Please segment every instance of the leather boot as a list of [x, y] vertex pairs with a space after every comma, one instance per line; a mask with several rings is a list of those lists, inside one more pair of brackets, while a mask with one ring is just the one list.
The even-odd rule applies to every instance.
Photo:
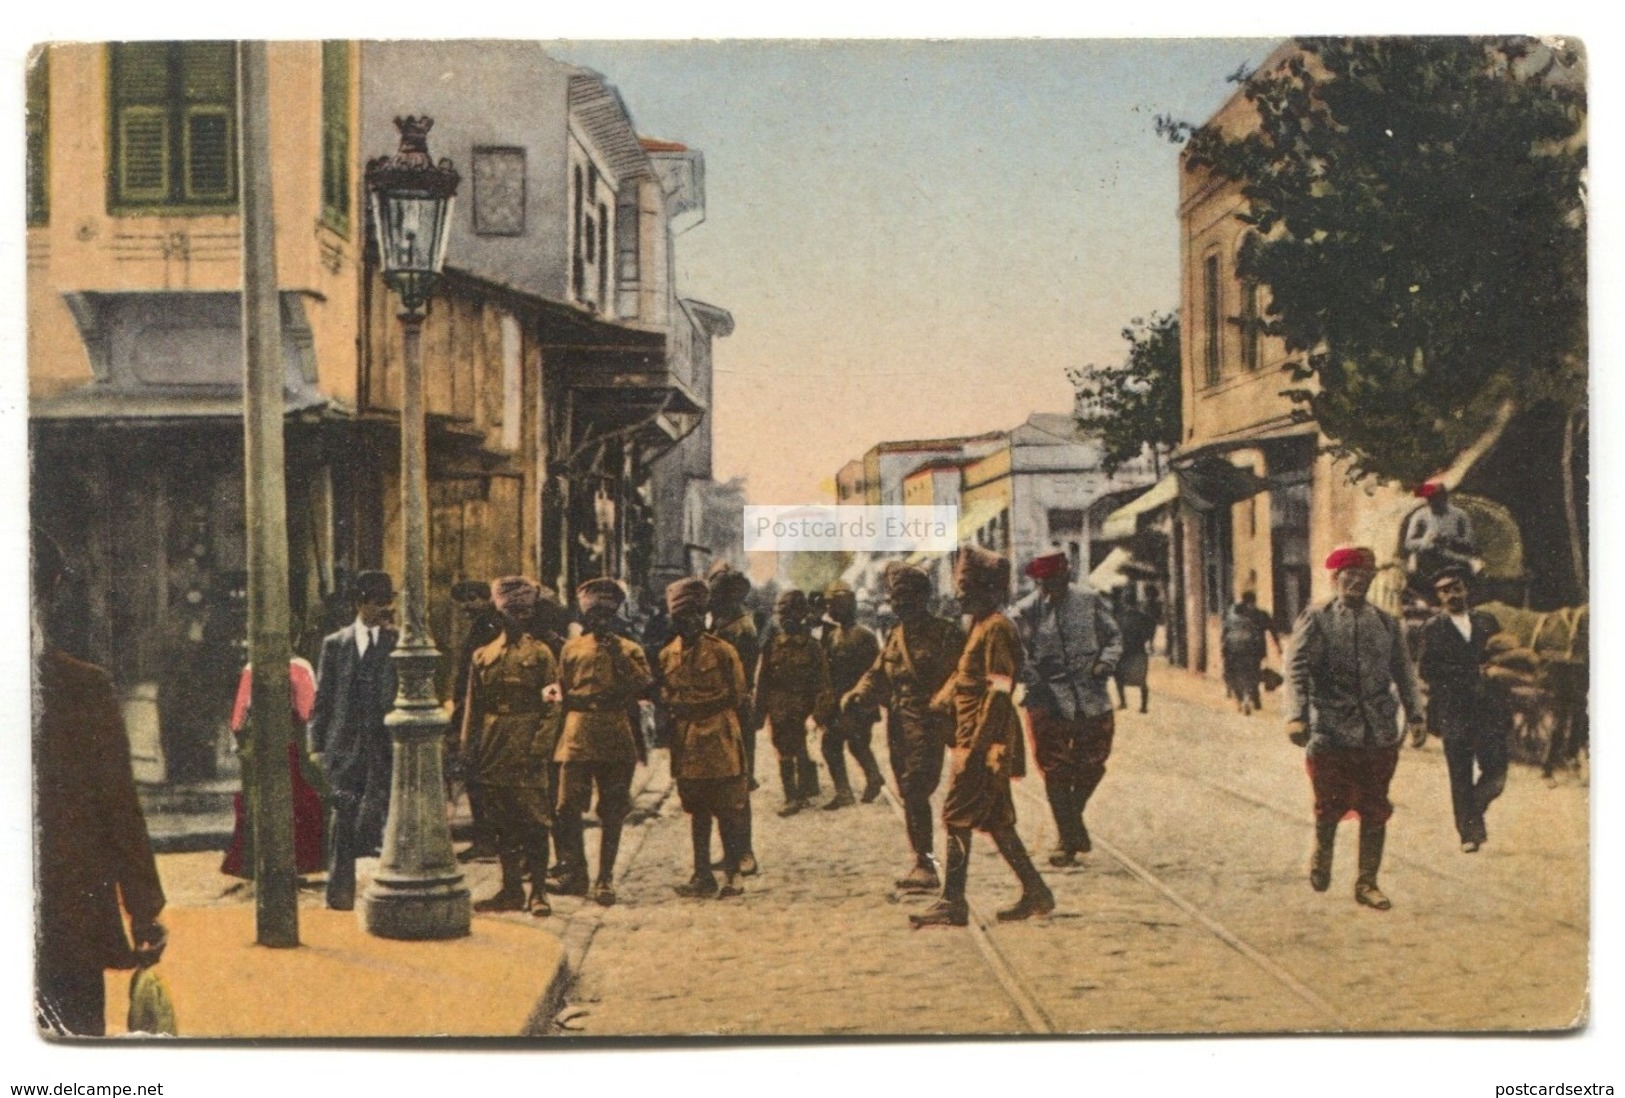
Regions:
[[1057, 831], [1057, 843], [1048, 860], [1051, 865], [1058, 868], [1076, 864], [1076, 854], [1087, 847], [1080, 842], [1077, 835], [1080, 810], [1071, 786], [1060, 781], [1046, 778], [1045, 790]]
[[593, 900], [602, 906], [611, 906], [616, 900], [612, 882], [624, 825], [624, 820], [601, 820], [600, 833], [600, 851], [599, 868], [596, 881], [590, 895]]
[[1386, 824], [1368, 825], [1362, 821], [1359, 844], [1359, 873], [1355, 887], [1355, 899], [1362, 905], [1384, 911], [1391, 909], [1391, 902], [1378, 887], [1377, 876], [1381, 866], [1386, 832]]
[[1316, 832], [1316, 844], [1312, 856], [1309, 877], [1312, 888], [1318, 892], [1325, 892], [1330, 886], [1336, 834], [1338, 821], [1317, 821], [1315, 826]]
[[798, 772], [798, 795], [805, 802], [811, 802], [822, 793], [816, 764], [804, 750], [796, 761]]
[[477, 912], [495, 912], [524, 910], [526, 906], [526, 897], [523, 885], [521, 854], [515, 850], [505, 850], [500, 853], [501, 871], [501, 886], [498, 892], [486, 899], [473, 903], [473, 910]]
[[865, 786], [859, 799], [866, 804], [874, 802], [881, 794], [885, 787], [885, 782], [877, 764], [871, 758], [868, 765], [865, 769]]
[[926, 892], [935, 891], [942, 886], [935, 860], [930, 854], [917, 856], [916, 864], [907, 875], [896, 880], [895, 884], [898, 891], [913, 892]]
[[948, 836], [948, 858], [944, 887], [941, 897], [935, 905], [923, 913], [909, 916], [913, 928], [932, 926], [967, 926], [969, 919], [969, 910], [965, 897], [972, 832], [968, 829], [950, 829]]
[[822, 806], [824, 810], [830, 811], [854, 805], [857, 801], [843, 774], [835, 783], [835, 793], [831, 800]]
[[[710, 858], [712, 816], [707, 813], [695, 812], [690, 818], [693, 855], [693, 874], [687, 882], [674, 886], [675, 893], [686, 898], [700, 898], [714, 895], [717, 889], [716, 881], [711, 869]], [[724, 830], [725, 862], [726, 862], [727, 834]]]
[[793, 816], [801, 810], [802, 806], [800, 798], [796, 760], [792, 758], [780, 759], [779, 767], [784, 794], [784, 804], [777, 814], [781, 817]]
[[588, 889], [588, 877], [586, 869], [583, 832], [580, 818], [562, 814], [555, 827], [555, 838], [559, 851], [560, 863], [547, 878], [547, 890], [558, 895], [586, 896]]
[[1012, 827], [1001, 829], [992, 835], [1000, 853], [1016, 874], [1022, 886], [1022, 893], [1015, 905], [997, 912], [998, 921], [1017, 921], [1052, 912], [1056, 905], [1053, 894], [1034, 865], [1016, 831]]

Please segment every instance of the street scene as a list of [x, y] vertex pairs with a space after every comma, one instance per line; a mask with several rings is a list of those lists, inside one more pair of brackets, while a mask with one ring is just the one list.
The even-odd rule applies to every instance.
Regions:
[[652, 1039], [1574, 1034], [1594, 1025], [1590, 351], [1587, 306], [1588, 68], [1578, 39], [1459, 37], [914, 42], [80, 41], [36, 46], [27, 59], [27, 441], [33, 644], [33, 1027], [43, 1042], [455, 1040], [598, 1049]]

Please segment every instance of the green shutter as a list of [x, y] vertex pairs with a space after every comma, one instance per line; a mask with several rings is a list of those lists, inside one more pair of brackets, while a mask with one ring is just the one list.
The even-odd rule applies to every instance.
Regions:
[[169, 196], [168, 152], [169, 132], [167, 111], [159, 107], [134, 105], [122, 108], [118, 120], [119, 163], [118, 168], [118, 195], [123, 200], [133, 202], [162, 202]]
[[185, 178], [184, 197], [190, 201], [232, 201], [235, 196], [232, 171], [235, 154], [231, 118], [225, 109], [214, 106], [194, 106], [187, 111], [185, 137]]
[[167, 43], [113, 43], [113, 93], [119, 105], [136, 104], [165, 105], [169, 98], [169, 47]]
[[28, 68], [26, 93], [27, 131], [27, 164], [26, 187], [27, 220], [29, 225], [42, 225], [48, 223], [49, 211], [49, 66], [50, 50], [48, 46], [41, 49]]
[[227, 106], [234, 109], [236, 96], [235, 47], [231, 42], [185, 42], [180, 44], [180, 59], [184, 97], [188, 102]]
[[110, 44], [110, 95], [114, 166], [111, 199], [116, 206], [204, 206], [214, 209], [236, 202], [236, 138], [237, 82], [235, 48], [231, 42], [142, 42]]
[[349, 43], [344, 41], [324, 41], [322, 45], [322, 206], [324, 222], [346, 237], [349, 231], [351, 206], [349, 110], [350, 90]]

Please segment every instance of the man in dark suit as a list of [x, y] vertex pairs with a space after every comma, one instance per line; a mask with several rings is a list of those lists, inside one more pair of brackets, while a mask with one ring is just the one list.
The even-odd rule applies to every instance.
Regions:
[[[158, 918], [165, 900], [133, 778], [129, 743], [111, 682], [102, 668], [74, 659], [45, 642], [36, 663], [37, 719], [34, 742], [37, 825], [37, 887], [36, 1020], [42, 1032], [57, 1036], [103, 1036], [105, 1031], [104, 969], [156, 964], [167, 938]], [[33, 549], [33, 578], [38, 622], [43, 622], [66, 567], [60, 548], [49, 537], [36, 532]], [[129, 917], [134, 949], [126, 932], [120, 904]]]
[[1465, 569], [1451, 568], [1437, 575], [1433, 586], [1443, 608], [1423, 626], [1419, 674], [1429, 687], [1428, 710], [1429, 726], [1443, 741], [1456, 825], [1464, 854], [1476, 852], [1487, 839], [1483, 815], [1488, 805], [1504, 790], [1508, 767], [1508, 716], [1486, 684], [1487, 641], [1501, 629], [1496, 617], [1484, 611], [1470, 609]]
[[397, 689], [396, 672], [390, 657], [398, 634], [389, 624], [396, 595], [389, 575], [372, 570], [358, 575], [355, 586], [357, 617], [353, 623], [324, 638], [320, 661], [315, 709], [308, 728], [311, 753], [323, 763], [332, 790], [331, 859], [326, 895], [328, 908], [352, 910], [356, 891], [355, 858], [380, 847], [389, 803], [392, 768], [392, 741], [383, 721], [392, 708]]

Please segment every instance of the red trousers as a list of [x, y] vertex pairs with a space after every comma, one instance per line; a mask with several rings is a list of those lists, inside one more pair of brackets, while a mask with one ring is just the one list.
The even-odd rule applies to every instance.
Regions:
[[1315, 819], [1320, 822], [1335, 822], [1357, 814], [1364, 824], [1382, 825], [1391, 817], [1393, 808], [1388, 796], [1389, 788], [1397, 763], [1399, 748], [1395, 746], [1381, 748], [1328, 748], [1306, 755], [1306, 766], [1313, 790]]

